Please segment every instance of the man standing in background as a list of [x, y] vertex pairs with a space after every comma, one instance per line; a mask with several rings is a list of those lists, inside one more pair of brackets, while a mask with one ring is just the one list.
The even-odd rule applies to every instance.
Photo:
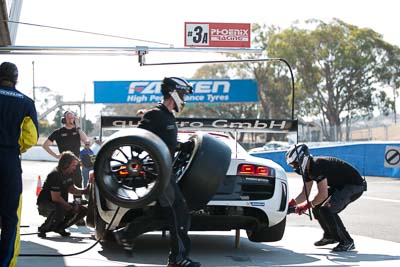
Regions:
[[38, 137], [38, 125], [36, 109], [33, 100], [21, 93], [15, 88], [18, 78], [18, 70], [15, 64], [8, 62], [3, 62], [0, 66], [0, 168], [0, 219], [2, 224], [0, 246], [0, 267], [15, 267], [20, 246], [19, 232], [22, 198], [22, 172], [20, 154], [25, 152], [37, 143]]
[[88, 140], [85, 144], [84, 148], [80, 151], [80, 158], [82, 166], [83, 182], [83, 187], [86, 187], [88, 183], [89, 179], [89, 173], [92, 169], [93, 171], [93, 166], [92, 157], [94, 154], [90, 147], [90, 143]]

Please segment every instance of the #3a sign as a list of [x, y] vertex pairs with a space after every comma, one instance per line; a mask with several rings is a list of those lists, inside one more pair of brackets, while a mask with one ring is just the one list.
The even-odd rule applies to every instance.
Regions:
[[[258, 101], [258, 87], [256, 81], [251, 79], [244, 79], [240, 80], [191, 80], [187, 81], [193, 86], [193, 94], [186, 95], [185, 101], [189, 103], [203, 103], [256, 102]], [[137, 104], [161, 102], [163, 98], [161, 91], [161, 85], [162, 81], [142, 81], [94, 81], [94, 103], [130, 103]]]
[[219, 23], [185, 22], [185, 46], [196, 47], [233, 47], [250, 48], [250, 42], [251, 24], [247, 23]]

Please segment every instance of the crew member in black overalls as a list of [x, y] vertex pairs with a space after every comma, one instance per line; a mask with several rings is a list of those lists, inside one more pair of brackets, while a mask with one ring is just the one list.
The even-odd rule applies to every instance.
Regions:
[[22, 153], [37, 143], [38, 137], [38, 125], [36, 109], [33, 100], [24, 95], [15, 88], [18, 78], [18, 70], [15, 64], [8, 62], [3, 62], [0, 66], [0, 213], [1, 229], [0, 252], [0, 267], [16, 266], [17, 259], [20, 244], [19, 239], [19, 228], [21, 212], [22, 180], [22, 173], [20, 157], [20, 153]]
[[[300, 194], [289, 202], [289, 207], [296, 206], [295, 210], [299, 215], [311, 208], [314, 216], [319, 223], [324, 232], [322, 239], [314, 243], [315, 246], [322, 246], [339, 242], [337, 246], [332, 249], [336, 252], [347, 251], [355, 249], [354, 240], [351, 238], [338, 214], [347, 207], [347, 205], [358, 199], [367, 188], [366, 182], [355, 168], [345, 161], [332, 157], [323, 156], [313, 157], [309, 152], [308, 147], [304, 144], [297, 144], [290, 147], [286, 154], [286, 158], [287, 164], [293, 167], [297, 173], [302, 174], [305, 182], [305, 186]], [[307, 199], [306, 192], [310, 192], [314, 181], [316, 182], [318, 191], [313, 200], [305, 202]]]
[[87, 208], [75, 201], [72, 203], [68, 203], [68, 193], [76, 195], [89, 194], [90, 183], [86, 188], [78, 188], [74, 185], [72, 175], [79, 164], [79, 159], [71, 151], [64, 151], [60, 157], [57, 167], [49, 173], [44, 183], [41, 191], [38, 197], [37, 202], [39, 214], [47, 218], [43, 224], [38, 229], [39, 233], [38, 234], [39, 237], [45, 238], [47, 232], [53, 231], [65, 237], [71, 234], [64, 230], [74, 224], [87, 215]]
[[[74, 113], [70, 111], [65, 111], [61, 122], [65, 125], [64, 126], [53, 131], [43, 144], [42, 147], [51, 155], [58, 160], [61, 156], [61, 153], [65, 151], [71, 151], [79, 158], [80, 153], [81, 141], [84, 143], [89, 141], [88, 137], [84, 132], [79, 126], [77, 118]], [[82, 173], [79, 165], [75, 170], [73, 174], [73, 179], [74, 183], [78, 188], [82, 187]], [[51, 150], [50, 145], [52, 145], [55, 140], [60, 154], [57, 154]], [[83, 225], [85, 224], [82, 219], [77, 225]], [[74, 198], [80, 199], [82, 196], [74, 196]]]
[[[183, 266], [192, 267], [197, 267], [202, 265], [198, 262], [193, 261], [188, 257], [191, 249], [191, 242], [188, 233], [190, 226], [190, 214], [184, 198], [176, 182], [174, 173], [167, 188], [159, 198], [156, 207], [160, 212], [154, 212], [155, 216], [163, 216], [168, 223], [170, 235], [170, 252], [168, 262], [168, 267], [179, 267]], [[177, 139], [177, 126], [173, 111], [180, 112], [184, 106], [184, 95], [192, 93], [192, 87], [184, 79], [173, 77], [167, 77], [162, 81], [161, 90], [163, 97], [163, 102], [146, 112], [137, 127], [148, 130], [159, 136], [165, 143], [168, 147], [172, 157], [173, 157], [178, 144]], [[124, 245], [130, 245], [138, 234], [136, 231], [137, 222], [132, 222], [125, 227], [115, 232], [115, 236], [118, 242]], [[156, 218], [152, 217], [140, 221], [140, 223], [149, 226], [149, 231]], [[192, 146], [191, 142], [180, 144], [180, 149], [184, 150], [186, 146]]]

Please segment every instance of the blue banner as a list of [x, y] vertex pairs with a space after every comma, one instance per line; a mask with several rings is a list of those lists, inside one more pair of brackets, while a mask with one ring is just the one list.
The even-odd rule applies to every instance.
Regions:
[[[185, 101], [188, 103], [207, 103], [254, 102], [258, 102], [258, 90], [256, 81], [251, 79], [233, 80], [187, 80], [193, 87], [194, 93], [186, 96]], [[137, 81], [94, 81], [94, 103], [130, 103], [135, 104], [162, 102], [161, 85], [161, 81], [148, 81], [141, 80]]]

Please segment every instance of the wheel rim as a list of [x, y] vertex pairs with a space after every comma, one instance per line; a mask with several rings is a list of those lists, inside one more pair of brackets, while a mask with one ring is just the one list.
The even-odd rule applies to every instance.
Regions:
[[158, 183], [159, 167], [154, 157], [140, 145], [124, 143], [126, 144], [118, 144], [110, 146], [106, 157], [102, 164], [103, 168], [99, 169], [96, 177], [100, 177], [100, 184], [104, 183], [105, 190], [112, 195], [119, 198], [128, 201], [140, 200], [145, 198], [156, 188]]

